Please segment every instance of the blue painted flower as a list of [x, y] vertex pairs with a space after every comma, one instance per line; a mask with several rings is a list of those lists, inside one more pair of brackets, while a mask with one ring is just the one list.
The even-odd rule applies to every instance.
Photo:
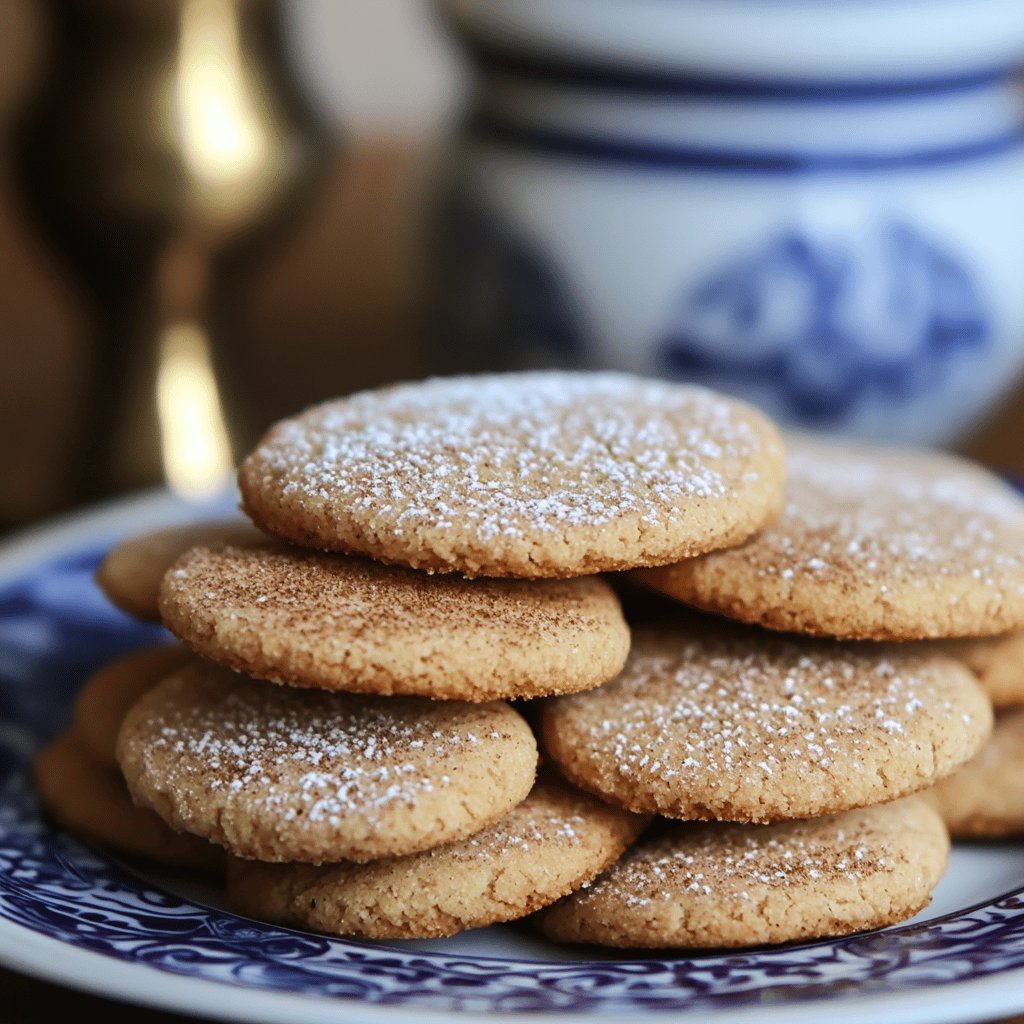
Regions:
[[685, 294], [659, 347], [661, 367], [671, 375], [742, 391], [770, 388], [786, 413], [799, 422], [836, 425], [869, 396], [902, 401], [943, 386], [958, 360], [984, 349], [990, 342], [989, 317], [967, 264], [904, 222], [886, 222], [863, 244], [845, 246], [814, 241], [797, 231], [785, 231], [752, 254], [733, 259]]

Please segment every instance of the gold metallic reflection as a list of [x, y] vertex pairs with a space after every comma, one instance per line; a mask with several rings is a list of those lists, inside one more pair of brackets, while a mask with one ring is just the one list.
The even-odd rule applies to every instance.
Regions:
[[176, 73], [173, 80], [174, 118], [184, 163], [201, 197], [212, 211], [228, 214], [247, 207], [273, 184], [275, 158], [273, 140], [268, 137], [265, 118], [260, 110], [258, 89], [243, 59], [236, 0], [187, 0], [181, 5]]
[[157, 409], [164, 469], [168, 484], [175, 493], [189, 500], [200, 500], [214, 496], [227, 485], [232, 471], [231, 448], [210, 355], [209, 339], [200, 326], [192, 321], [169, 324], [160, 336], [157, 378]]

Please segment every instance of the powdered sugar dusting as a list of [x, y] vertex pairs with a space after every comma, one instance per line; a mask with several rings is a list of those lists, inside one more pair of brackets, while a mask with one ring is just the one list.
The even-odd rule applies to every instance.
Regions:
[[183, 684], [182, 699], [166, 701], [149, 727], [152, 751], [173, 753], [178, 779], [244, 807], [250, 812], [274, 816], [282, 825], [299, 820], [338, 826], [347, 815], [369, 820], [396, 803], [411, 807], [427, 793], [448, 787], [466, 751], [503, 738], [493, 723], [493, 709], [396, 698], [376, 699], [288, 690], [203, 668], [208, 682], [197, 692], [195, 679], [185, 674], [174, 680]]
[[788, 441], [789, 480], [782, 518], [744, 549], [744, 556], [758, 576], [818, 580], [853, 579], [862, 582], [874, 579], [881, 599], [890, 591], [883, 579], [965, 579], [995, 592], [1024, 583], [1024, 502], [1011, 490], [978, 466], [938, 453], [878, 449], [794, 438]]
[[372, 535], [396, 537], [423, 527], [468, 531], [481, 541], [611, 523], [626, 515], [639, 514], [644, 522], [670, 521], [689, 503], [724, 499], [758, 481], [748, 465], [767, 445], [740, 406], [709, 391], [612, 374], [536, 373], [434, 380], [356, 396], [321, 408], [282, 425], [254, 455], [264, 468], [264, 484], [278, 488], [283, 501], [300, 506], [328, 503], [342, 507]]
[[[487, 861], [503, 861], [509, 853], [543, 853], [558, 856], [558, 852], [581, 847], [595, 828], [600, 828], [600, 816], [593, 813], [594, 799], [577, 793], [558, 783], [539, 781], [527, 799], [494, 824], [457, 844], [431, 851], [430, 856], [460, 860]], [[601, 814], [607, 817], [608, 811], [601, 807]]]
[[[802, 816], [830, 803], [841, 807], [854, 787], [865, 786], [876, 800], [891, 796], [886, 778], [933, 771], [932, 749], [950, 716], [965, 709], [957, 703], [972, 680], [923, 650], [903, 651], [893, 647], [805, 641], [712, 626], [691, 628], [669, 626], [637, 631], [627, 665], [617, 679], [596, 691], [555, 700], [545, 715], [545, 736], [555, 736], [560, 763], [573, 762], [576, 773], [589, 773], [598, 789], [628, 800], [627, 805], [690, 817], [720, 817], [753, 820]], [[971, 689], [966, 695], [968, 720], [978, 697]]]
[[897, 859], [905, 859], [904, 844], [891, 841], [902, 832], [911, 832], [914, 825], [902, 826], [899, 812], [907, 807], [869, 809], [828, 818], [771, 825], [674, 825], [667, 833], [635, 848], [575, 900], [581, 903], [612, 899], [632, 908], [702, 896], [745, 905], [766, 889], [775, 890], [824, 886], [838, 878], [860, 882], [889, 872]]

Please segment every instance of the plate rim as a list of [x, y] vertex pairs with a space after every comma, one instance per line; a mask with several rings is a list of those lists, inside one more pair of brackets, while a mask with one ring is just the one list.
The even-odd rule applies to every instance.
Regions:
[[[5, 918], [0, 918], [0, 964], [14, 972], [117, 1001], [225, 1020], [247, 1020], [259, 1024], [313, 1024], [386, 1020], [422, 1024], [485, 1024], [492, 1021], [515, 1024], [553, 1017], [561, 1024], [634, 1024], [637, 1013], [661, 1019], [679, 1010], [638, 1009], [586, 1012], [440, 1010], [427, 1007], [371, 1004], [354, 998], [247, 988], [230, 982], [170, 973], [144, 963], [127, 962], [47, 936]], [[819, 1021], [824, 1004], [835, 1024], [863, 1021], [865, 1013], [883, 1009], [894, 1024], [954, 1024], [961, 1021], [989, 1020], [1024, 1011], [1024, 966], [973, 979], [891, 992], [845, 992], [780, 1003], [703, 1009], [719, 1024], [746, 1024], [779, 1012], [794, 1024]], [[189, 503], [163, 488], [133, 493], [67, 513], [0, 540], [0, 585], [6, 584], [47, 557], [59, 556], [78, 544], [95, 543], [129, 532], [230, 512], [236, 503], [233, 488], [202, 503]]]
[[[448, 1011], [416, 1007], [370, 1004], [353, 999], [247, 989], [227, 982], [165, 973], [146, 964], [120, 961], [40, 934], [0, 918], [0, 962], [12, 971], [116, 1001], [227, 1021], [248, 1021], [254, 1024], [357, 1024], [393, 1021], [403, 1024], [484, 1024], [491, 1021], [519, 1024], [553, 1018], [561, 1024], [634, 1024], [638, 1014], [662, 1021], [679, 1010], [612, 1011], [593, 1014], [520, 1012]], [[751, 1024], [773, 1014], [784, 1014], [788, 1024], [817, 1024], [826, 1003], [833, 1024], [861, 1024], [871, 1010], [885, 1011], [888, 1024], [955, 1024], [968, 1021], [992, 1021], [1018, 1012], [1024, 1000], [1023, 992], [1014, 988], [1024, 981], [1024, 968], [1016, 968], [986, 978], [895, 992], [823, 996], [798, 1002], [702, 1010], [718, 1024]]]

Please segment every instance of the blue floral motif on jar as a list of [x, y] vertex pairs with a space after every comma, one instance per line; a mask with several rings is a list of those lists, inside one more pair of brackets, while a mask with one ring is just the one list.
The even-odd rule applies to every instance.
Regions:
[[877, 249], [865, 256], [853, 247], [817, 242], [798, 231], [784, 231], [752, 254], [736, 258], [689, 289], [678, 307], [659, 350], [664, 372], [736, 390], [769, 381], [788, 418], [818, 425], [838, 425], [868, 396], [903, 401], [940, 386], [957, 362], [983, 352], [990, 345], [990, 318], [967, 263], [905, 222], [890, 221], [879, 230]]
[[[476, 72], [449, 178], [486, 203], [540, 275], [536, 286], [512, 287], [513, 270], [491, 286], [503, 296], [503, 312], [475, 335], [476, 368], [551, 364], [701, 378], [753, 400], [786, 425], [826, 426], [867, 439], [943, 444], [963, 436], [1024, 373], [1024, 275], [1013, 272], [1024, 231], [1024, 25], [1017, 0], [977, 0], [969, 6], [931, 0], [859, 4], [700, 0], [604, 0], [584, 19], [578, 0], [437, 0]], [[507, 328], [534, 319], [537, 300], [557, 311], [578, 342], [567, 357], [554, 335]]]

